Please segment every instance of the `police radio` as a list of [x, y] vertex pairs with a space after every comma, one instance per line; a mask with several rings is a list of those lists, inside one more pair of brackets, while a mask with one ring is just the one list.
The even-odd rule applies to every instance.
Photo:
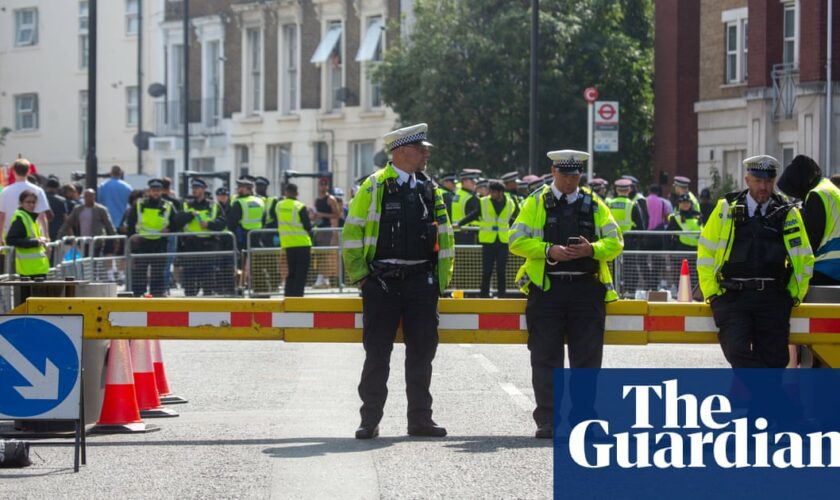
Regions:
[[747, 219], [747, 206], [740, 204], [735, 204], [732, 209], [732, 216], [735, 223], [738, 224], [744, 223]]

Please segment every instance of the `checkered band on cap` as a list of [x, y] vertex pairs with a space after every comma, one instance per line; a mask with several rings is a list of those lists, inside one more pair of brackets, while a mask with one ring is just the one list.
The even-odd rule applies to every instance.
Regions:
[[392, 151], [397, 148], [404, 145], [423, 141], [427, 141], [426, 131], [415, 133], [395, 140], [390, 144], [389, 150]]

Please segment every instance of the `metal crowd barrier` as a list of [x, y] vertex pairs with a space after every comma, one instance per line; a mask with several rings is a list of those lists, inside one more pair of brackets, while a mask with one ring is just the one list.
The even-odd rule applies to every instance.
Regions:
[[669, 291], [674, 299], [677, 292], [682, 261], [687, 258], [693, 289], [698, 283], [696, 264], [697, 257], [696, 250], [677, 250], [677, 243], [679, 236], [699, 236], [700, 232], [666, 231], [629, 231], [624, 233], [625, 245], [624, 251], [613, 263], [614, 283], [619, 294], [624, 298], [644, 298], [644, 292], [659, 290]]
[[144, 238], [139, 235], [132, 235], [125, 248], [126, 290], [134, 292], [135, 297], [149, 293], [156, 295], [214, 296], [227, 297], [237, 296], [240, 288], [236, 242], [233, 232], [177, 233], [165, 233], [160, 237], [167, 241], [165, 249], [174, 248], [174, 251], [147, 253]]

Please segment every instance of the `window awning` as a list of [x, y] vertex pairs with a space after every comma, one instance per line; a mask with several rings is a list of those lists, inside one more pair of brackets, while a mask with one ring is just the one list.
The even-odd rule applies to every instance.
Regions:
[[372, 61], [381, 42], [381, 33], [384, 28], [383, 20], [380, 18], [373, 21], [368, 27], [363, 40], [356, 55], [356, 61]]
[[341, 35], [342, 30], [341, 26], [331, 26], [322, 39], [312, 57], [310, 62], [316, 64], [321, 64], [325, 63], [334, 49]]

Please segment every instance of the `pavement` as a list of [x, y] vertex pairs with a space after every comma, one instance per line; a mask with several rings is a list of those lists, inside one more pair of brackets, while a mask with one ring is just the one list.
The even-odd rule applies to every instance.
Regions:
[[[450, 431], [445, 439], [412, 438], [405, 435], [404, 348], [399, 344], [393, 353], [389, 397], [379, 439], [359, 442], [352, 435], [359, 422], [357, 386], [364, 354], [360, 344], [291, 344], [263, 341], [164, 341], [163, 350], [172, 391], [190, 400], [186, 405], [170, 406], [181, 414], [178, 418], [146, 420], [162, 427], [159, 432], [136, 435], [88, 436], [87, 465], [73, 474], [71, 440], [34, 442], [32, 450], [33, 466], [22, 469], [0, 469], [0, 499], [49, 498], [123, 499], [146, 498], [343, 498], [354, 499], [397, 498], [550, 498], [552, 493], [552, 443], [534, 439], [533, 406], [528, 353], [525, 345], [440, 345], [435, 363], [432, 389], [436, 421]], [[653, 345], [605, 347], [604, 367], [727, 367], [717, 345]]]

